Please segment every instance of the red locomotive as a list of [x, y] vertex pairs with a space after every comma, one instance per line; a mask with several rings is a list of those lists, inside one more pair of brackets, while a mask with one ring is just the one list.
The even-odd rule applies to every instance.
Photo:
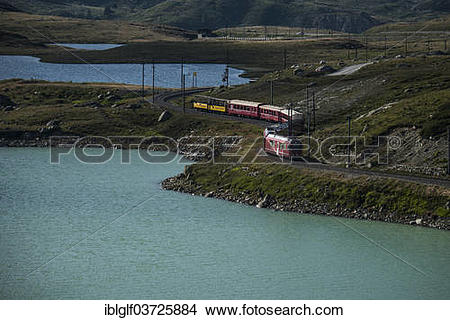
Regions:
[[302, 156], [302, 144], [298, 139], [290, 137], [283, 136], [278, 134], [276, 130], [272, 128], [267, 128], [264, 132], [264, 150], [266, 153], [275, 155], [282, 158], [293, 160], [300, 159]]

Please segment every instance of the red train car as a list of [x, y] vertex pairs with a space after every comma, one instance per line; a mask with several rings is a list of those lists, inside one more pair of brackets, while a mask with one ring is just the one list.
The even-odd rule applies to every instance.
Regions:
[[301, 142], [295, 138], [291, 138], [279, 135], [274, 130], [266, 129], [264, 132], [264, 152], [275, 155], [282, 158], [292, 159], [300, 159], [302, 156]]
[[[280, 123], [285, 123], [289, 122], [289, 109], [281, 107], [270, 105], [266, 105], [264, 104], [259, 106], [260, 112], [259, 118], [263, 120]], [[303, 114], [292, 109], [292, 121], [295, 122], [301, 121], [303, 118]]]
[[231, 100], [228, 102], [228, 106], [227, 113], [233, 115], [248, 117], [255, 118], [259, 118], [259, 107], [261, 104], [257, 102], [246, 101], [240, 100]]
[[259, 118], [263, 120], [275, 122], [287, 122], [288, 118], [283, 117], [283, 113], [282, 112], [284, 109], [280, 107], [276, 106], [268, 105], [260, 105], [259, 110], [260, 108], [260, 113]]

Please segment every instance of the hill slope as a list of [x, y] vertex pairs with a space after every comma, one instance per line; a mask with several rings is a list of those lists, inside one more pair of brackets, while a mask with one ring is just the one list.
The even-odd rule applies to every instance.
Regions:
[[206, 28], [215, 29], [228, 26], [249, 25], [278, 25], [304, 27], [316, 27], [348, 32], [360, 32], [382, 23], [403, 20], [418, 20], [438, 17], [442, 14], [450, 13], [450, 6], [448, 0], [381, 0], [377, 1], [369, 0], [324, 0], [320, 1], [312, 0], [27, 0], [0, 0], [0, 3], [8, 4], [26, 12], [97, 19], [102, 18], [112, 19], [119, 18], [169, 24], [184, 28], [195, 29]]

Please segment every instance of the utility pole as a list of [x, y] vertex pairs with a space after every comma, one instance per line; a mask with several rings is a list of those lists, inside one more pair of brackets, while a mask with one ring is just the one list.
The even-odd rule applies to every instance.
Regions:
[[184, 67], [184, 59], [182, 56], [181, 61], [181, 86], [183, 102], [183, 113], [185, 113], [185, 84]]
[[312, 96], [313, 102], [312, 100], [313, 114], [313, 131], [317, 130], [316, 129], [316, 104], [315, 95], [315, 91], [313, 91]]
[[406, 34], [405, 43], [405, 57], [409, 56], [408, 55], [408, 34]]
[[181, 89], [183, 88], [184, 72], [184, 59], [182, 56], [181, 61]]
[[349, 116], [347, 117], [348, 123], [348, 153], [347, 166], [350, 167], [351, 161], [351, 116]]
[[356, 44], [355, 46], [355, 58], [357, 61], [358, 57], [358, 48]]
[[144, 86], [145, 80], [145, 63], [142, 63], [142, 87], [141, 92], [142, 98], [144, 101], [145, 97], [145, 84]]
[[368, 40], [366, 35], [365, 37], [365, 48], [366, 62], [368, 62]]
[[155, 103], [155, 63], [153, 58], [152, 63], [152, 102]]
[[182, 90], [183, 106], [183, 113], [185, 113], [185, 91], [186, 79], [186, 75], [183, 75], [183, 79]]
[[349, 34], [347, 49], [347, 58], [349, 61], [350, 57], [351, 41], [351, 38]]
[[228, 89], [229, 85], [229, 52], [227, 48], [226, 51], [226, 68], [225, 72], [226, 78], [226, 86]]
[[288, 115], [289, 119], [289, 137], [292, 137], [293, 136], [293, 132], [292, 117], [292, 103], [289, 103]]
[[273, 80], [270, 80], [270, 94], [271, 100], [270, 98], [271, 104], [272, 105], [274, 105], [274, 87]]
[[448, 162], [447, 169], [447, 174], [450, 175], [450, 126], [448, 126], [447, 129], [447, 139], [448, 151], [448, 155], [447, 164]]
[[310, 141], [311, 141], [310, 136], [310, 129], [311, 119], [309, 107], [309, 89], [307, 84], [306, 91], [306, 104], [307, 122], [307, 127], [308, 145], [308, 156], [310, 156], [310, 150], [311, 146]]

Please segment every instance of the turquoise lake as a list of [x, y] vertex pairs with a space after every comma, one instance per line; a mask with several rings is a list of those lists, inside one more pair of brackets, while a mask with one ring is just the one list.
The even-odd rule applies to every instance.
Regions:
[[139, 159], [135, 151], [130, 165], [120, 164], [119, 150], [110, 162], [100, 165], [79, 164], [73, 155], [62, 156], [60, 165], [49, 164], [49, 149], [0, 148], [0, 299], [450, 299], [450, 232], [403, 225], [277, 212], [223, 201], [161, 190], [160, 181], [183, 171], [183, 165], [176, 162], [168, 164], [148, 164]]

